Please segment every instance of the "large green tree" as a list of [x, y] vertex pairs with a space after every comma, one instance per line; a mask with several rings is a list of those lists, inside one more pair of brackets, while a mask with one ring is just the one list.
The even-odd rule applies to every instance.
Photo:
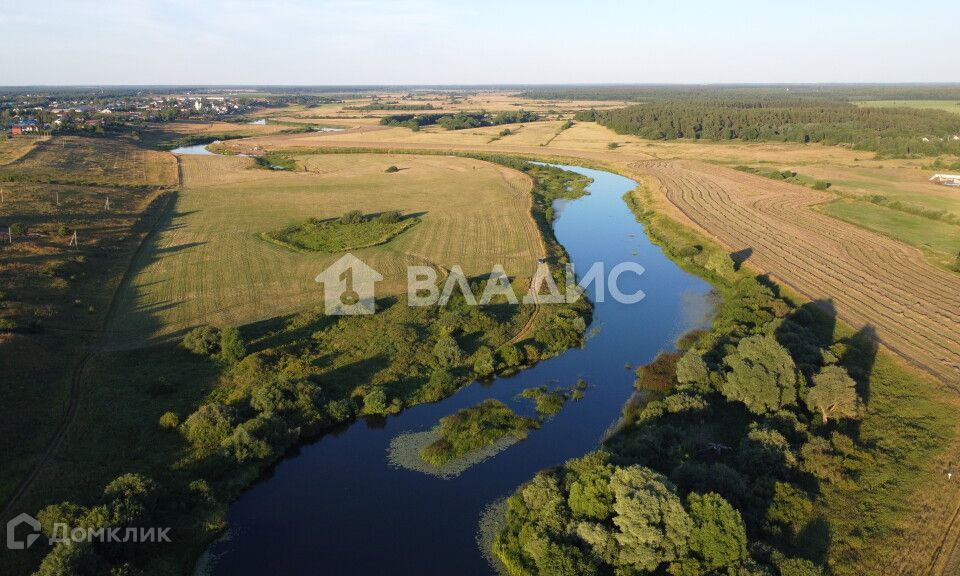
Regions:
[[758, 414], [774, 412], [797, 403], [798, 395], [797, 389], [798, 381], [796, 366], [788, 351], [769, 335], [754, 335], [742, 339], [734, 352], [725, 357], [724, 361], [730, 370], [722, 387], [722, 392], [728, 399], [744, 403], [751, 412]]
[[821, 414], [823, 422], [827, 423], [830, 418], [849, 418], [854, 419], [860, 416], [863, 408], [861, 400], [857, 394], [855, 381], [851, 378], [844, 368], [836, 365], [831, 365], [825, 367], [813, 377], [814, 386], [808, 392], [806, 402], [808, 408]]

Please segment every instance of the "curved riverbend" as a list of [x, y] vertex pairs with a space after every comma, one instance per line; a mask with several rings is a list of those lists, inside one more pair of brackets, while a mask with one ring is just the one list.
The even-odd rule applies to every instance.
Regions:
[[[625, 294], [641, 289], [647, 296], [635, 305], [620, 304], [609, 298], [596, 303], [587, 344], [511, 377], [487, 383], [474, 383], [442, 402], [413, 407], [383, 421], [359, 421], [339, 433], [326, 435], [278, 464], [270, 476], [254, 486], [232, 505], [229, 513], [230, 533], [211, 547], [203, 571], [214, 575], [333, 574], [482, 574], [492, 572], [476, 542], [477, 524], [486, 505], [508, 495], [537, 472], [593, 450], [616, 421], [633, 390], [633, 372], [624, 366], [649, 363], [660, 351], [671, 350], [677, 338], [691, 329], [707, 326], [711, 310], [709, 284], [683, 271], [652, 244], [621, 197], [637, 183], [615, 174], [572, 166], [559, 166], [594, 178], [587, 196], [558, 205], [554, 231], [580, 273], [602, 260], [607, 271], [620, 262], [636, 261], [646, 269], [644, 275], [623, 274], [619, 285]], [[581, 401], [567, 403], [563, 410], [524, 440], [454, 478], [445, 479], [391, 466], [388, 461], [389, 442], [401, 433], [429, 430], [440, 418], [489, 398], [501, 399], [519, 413], [532, 414], [531, 401], [516, 397], [523, 388], [542, 385], [570, 387], [582, 376], [590, 385]]]

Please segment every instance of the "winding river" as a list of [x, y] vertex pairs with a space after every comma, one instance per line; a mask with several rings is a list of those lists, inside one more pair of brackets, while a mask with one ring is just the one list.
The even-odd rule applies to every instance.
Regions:
[[[622, 261], [636, 261], [646, 269], [643, 275], [622, 274], [619, 287], [626, 294], [641, 289], [647, 296], [637, 304], [619, 304], [609, 297], [596, 305], [586, 344], [516, 375], [486, 383], [473, 383], [442, 402], [414, 407], [383, 420], [360, 421], [305, 446], [278, 464], [269, 476], [250, 488], [229, 510], [230, 533], [212, 545], [197, 571], [223, 576], [239, 574], [419, 575], [489, 574], [493, 571], [477, 545], [478, 524], [485, 506], [508, 495], [537, 472], [593, 450], [618, 419], [633, 390], [633, 367], [652, 361], [658, 352], [672, 349], [677, 338], [691, 329], [707, 326], [711, 312], [710, 285], [680, 269], [652, 244], [621, 197], [637, 183], [615, 174], [572, 166], [559, 166], [593, 178], [587, 197], [556, 203], [555, 233], [581, 274], [597, 261], [604, 261], [607, 271]], [[543, 385], [571, 387], [580, 376], [590, 384], [582, 400], [568, 402], [562, 411], [525, 439], [449, 480], [394, 467], [387, 460], [391, 440], [401, 433], [429, 430], [442, 417], [491, 397], [503, 401], [521, 413], [532, 413], [531, 401], [516, 396], [524, 388]]]

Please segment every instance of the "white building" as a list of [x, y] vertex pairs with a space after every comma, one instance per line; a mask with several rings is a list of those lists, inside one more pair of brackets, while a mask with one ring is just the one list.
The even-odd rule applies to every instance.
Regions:
[[953, 186], [960, 187], [960, 175], [954, 174], [935, 174], [928, 180], [934, 183], [949, 186]]

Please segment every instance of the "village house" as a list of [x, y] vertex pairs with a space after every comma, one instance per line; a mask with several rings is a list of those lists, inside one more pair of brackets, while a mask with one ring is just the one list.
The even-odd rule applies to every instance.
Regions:
[[10, 131], [13, 136], [36, 132], [38, 131], [37, 121], [32, 120], [22, 120], [17, 122], [12, 126]]

